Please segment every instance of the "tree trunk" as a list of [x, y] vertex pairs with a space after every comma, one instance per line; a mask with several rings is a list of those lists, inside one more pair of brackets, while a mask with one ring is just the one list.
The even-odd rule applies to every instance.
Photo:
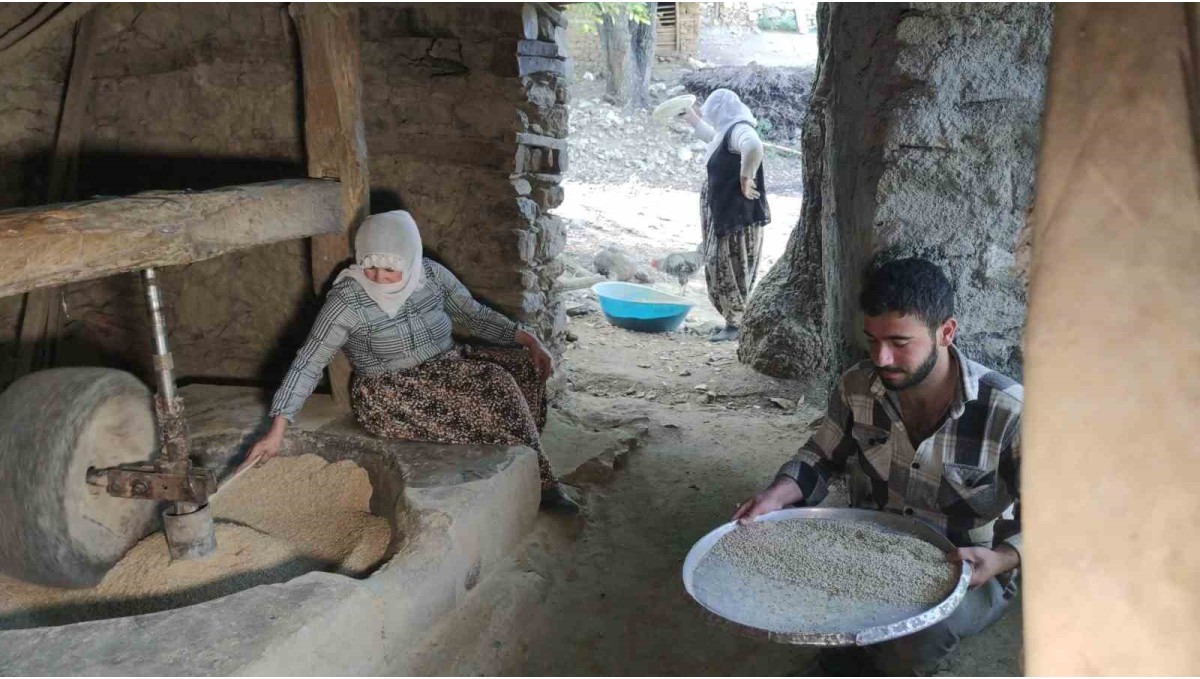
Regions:
[[605, 13], [598, 27], [598, 32], [607, 70], [605, 99], [614, 105], [623, 106], [629, 102], [630, 39], [627, 15], [622, 11], [616, 15]]
[[655, 57], [657, 30], [657, 2], [646, 3], [650, 21], [645, 23], [629, 20], [631, 44], [629, 99], [629, 109], [651, 109], [649, 90]]

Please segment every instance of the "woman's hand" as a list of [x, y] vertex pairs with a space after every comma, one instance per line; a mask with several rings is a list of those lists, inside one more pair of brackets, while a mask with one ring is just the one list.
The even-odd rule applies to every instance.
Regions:
[[529, 351], [536, 370], [540, 379], [544, 382], [553, 374], [554, 368], [553, 358], [537, 337], [524, 330], [519, 330], [515, 340]]
[[755, 200], [759, 198], [761, 194], [755, 189], [755, 178], [742, 176], [741, 179], [741, 190], [744, 197], [749, 200]]
[[287, 424], [287, 419], [280, 415], [276, 415], [270, 430], [252, 446], [245, 460], [235, 471], [235, 475], [250, 467], [257, 466], [278, 455], [281, 449]]

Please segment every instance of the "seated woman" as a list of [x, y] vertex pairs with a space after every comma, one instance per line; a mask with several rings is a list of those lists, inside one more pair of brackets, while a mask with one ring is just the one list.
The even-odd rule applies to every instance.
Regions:
[[[446, 268], [423, 257], [422, 242], [415, 222], [405, 210], [373, 215], [364, 221], [355, 239], [357, 264], [338, 275], [304, 345], [299, 351], [269, 409], [273, 420], [270, 431], [252, 447], [243, 468], [278, 455], [286, 427], [300, 410], [338, 349], [344, 349], [355, 370], [350, 393], [354, 417], [368, 432], [383, 438], [462, 444], [525, 445], [537, 451], [541, 480], [541, 506], [548, 509], [572, 514], [580, 510], [556, 479], [541, 448], [539, 433], [546, 421], [545, 381], [553, 371], [553, 359], [535, 335], [473, 299], [466, 287]], [[473, 336], [499, 346], [481, 347], [455, 345], [451, 337], [452, 319]]]

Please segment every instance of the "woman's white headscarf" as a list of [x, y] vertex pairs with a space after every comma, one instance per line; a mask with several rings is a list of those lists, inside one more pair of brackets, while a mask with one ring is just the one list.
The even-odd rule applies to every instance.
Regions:
[[[369, 216], [359, 228], [355, 240], [356, 264], [343, 271], [336, 280], [352, 277], [388, 316], [394, 316], [414, 292], [422, 287], [424, 278], [422, 241], [416, 224], [407, 211], [398, 210]], [[366, 277], [362, 270], [373, 267], [388, 268], [401, 272], [402, 278], [399, 283], [391, 284], [375, 283]]]
[[747, 122], [753, 127], [757, 127], [757, 121], [753, 116], [750, 110], [733, 91], [724, 88], [720, 88], [713, 91], [707, 98], [701, 108], [700, 116], [716, 131], [714, 137], [709, 141], [705, 157], [706, 164], [724, 141], [729, 129], [735, 124], [742, 122]]

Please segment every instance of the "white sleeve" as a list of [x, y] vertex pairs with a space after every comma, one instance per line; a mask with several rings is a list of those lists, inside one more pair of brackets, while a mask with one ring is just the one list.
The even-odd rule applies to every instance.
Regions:
[[748, 125], [737, 125], [730, 136], [729, 151], [740, 154], [741, 158], [740, 176], [754, 178], [762, 162], [764, 154], [764, 148], [756, 132]]
[[702, 120], [694, 125], [694, 133], [696, 137], [706, 142], [710, 142], [716, 134], [714, 129], [705, 121]]

